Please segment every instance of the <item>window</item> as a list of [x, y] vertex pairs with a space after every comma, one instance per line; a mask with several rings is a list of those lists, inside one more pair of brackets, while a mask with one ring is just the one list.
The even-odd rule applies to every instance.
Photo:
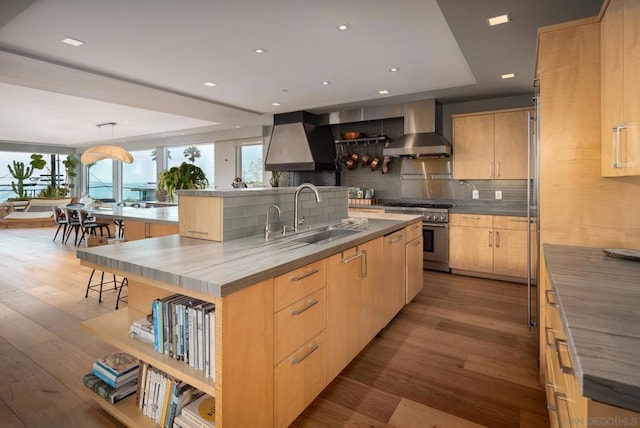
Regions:
[[[56, 187], [62, 186], [64, 178], [64, 167], [60, 162], [66, 158], [66, 155], [46, 154], [40, 153], [46, 163], [43, 169], [39, 170], [34, 170], [29, 178], [24, 179], [23, 184], [27, 197], [37, 197], [51, 185], [51, 173], [54, 165], [57, 173]], [[18, 183], [17, 179], [13, 177], [8, 168], [9, 165], [13, 168], [13, 161], [24, 163], [25, 169], [30, 166], [32, 152], [28, 153], [24, 152], [0, 152], [0, 201], [4, 201], [10, 198], [15, 198], [19, 195], [14, 192], [12, 187], [11, 182]]]
[[123, 186], [122, 193], [124, 201], [148, 201], [155, 200], [156, 180], [156, 168], [154, 150], [142, 150], [140, 151], [130, 151], [134, 158], [133, 163], [129, 164], [123, 163], [122, 170], [123, 176], [122, 180]]
[[185, 162], [193, 163], [202, 169], [210, 184], [214, 184], [214, 144], [198, 144], [200, 145], [183, 146], [167, 147], [167, 168], [178, 166]]
[[110, 159], [104, 159], [88, 166], [88, 181], [87, 185], [90, 197], [93, 199], [114, 198], [113, 185], [113, 161]]
[[263, 185], [264, 166], [263, 163], [263, 147], [262, 142], [258, 144], [247, 144], [240, 146], [238, 160], [241, 177], [245, 183], [255, 186]]

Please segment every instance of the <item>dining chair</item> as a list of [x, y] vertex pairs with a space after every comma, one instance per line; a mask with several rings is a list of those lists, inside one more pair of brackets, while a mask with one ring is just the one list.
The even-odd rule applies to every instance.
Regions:
[[93, 235], [97, 236], [96, 229], [100, 229], [100, 236], [105, 236], [102, 229], [106, 229], [106, 236], [109, 237], [110, 233], [109, 227], [107, 223], [97, 222], [95, 218], [90, 216], [87, 211], [83, 209], [76, 210], [82, 231], [82, 233], [80, 238], [76, 245], [79, 246], [83, 239], [88, 235]]
[[65, 216], [62, 208], [58, 207], [52, 206], [52, 208], [54, 215], [54, 222], [59, 225], [54, 236], [53, 241], [56, 239], [61, 227], [63, 227], [63, 234], [60, 240], [64, 241], [67, 230], [68, 223]]
[[76, 232], [75, 233], [74, 242], [74, 246], [77, 246], [78, 235], [81, 227], [81, 224], [76, 211], [77, 203], [74, 207], [68, 205], [62, 208], [63, 212], [65, 213], [65, 217], [67, 222], [67, 228], [66, 235], [63, 239], [63, 243], [67, 243], [72, 231]]

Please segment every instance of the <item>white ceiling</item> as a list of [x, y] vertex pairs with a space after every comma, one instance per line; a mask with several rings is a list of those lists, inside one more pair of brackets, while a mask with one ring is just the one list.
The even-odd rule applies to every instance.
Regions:
[[[603, 0], [403, 0], [393, 1], [383, 0], [233, 0], [2, 0], [0, 7], [0, 141], [71, 145], [85, 145], [105, 139], [95, 126], [99, 123], [118, 122], [113, 135], [122, 139], [233, 129], [269, 124], [274, 113], [302, 110], [323, 111], [334, 108], [395, 101], [413, 97], [433, 97], [457, 99], [520, 94], [530, 91], [535, 53], [536, 27], [596, 14]], [[485, 18], [510, 11], [513, 22], [489, 30]], [[74, 37], [87, 43], [77, 48], [59, 42], [65, 37]], [[516, 79], [501, 81], [499, 74], [516, 71]], [[349, 31], [338, 31], [335, 26], [348, 22]], [[208, 80], [217, 84], [213, 89], [201, 85]], [[381, 96], [376, 92], [384, 88], [391, 93]], [[266, 54], [255, 54], [255, 48], [266, 49]], [[387, 69], [397, 67], [401, 70], [392, 74]]]

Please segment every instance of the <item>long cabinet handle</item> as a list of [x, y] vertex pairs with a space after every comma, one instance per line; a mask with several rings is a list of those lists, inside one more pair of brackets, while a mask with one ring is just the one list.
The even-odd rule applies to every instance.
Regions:
[[556, 338], [555, 341], [556, 348], [558, 356], [558, 361], [560, 368], [561, 371], [566, 374], [574, 374], [574, 370], [573, 367], [566, 365], [563, 363], [562, 354], [560, 347], [561, 345], [566, 347], [567, 352], [569, 351], [568, 346], [568, 342], [565, 340]]
[[366, 278], [368, 273], [368, 262], [367, 251], [365, 250], [360, 250], [363, 254], [363, 256], [361, 264], [361, 275], [360, 279]]
[[555, 403], [555, 395], [557, 387], [557, 386], [554, 385], [550, 383], [545, 383], [545, 389], [549, 390], [549, 388], [553, 389], [552, 393], [550, 395], [554, 397], [554, 401], [553, 404], [549, 403], [547, 403], [547, 409], [550, 411], [557, 411], [557, 409]]
[[296, 282], [302, 280], [315, 274], [319, 272], [317, 269], [313, 268], [307, 273], [301, 276], [291, 278], [291, 281]]
[[312, 299], [307, 305], [300, 309], [293, 310], [291, 313], [292, 315], [296, 316], [301, 314], [310, 309], [314, 306], [318, 304], [320, 302], [316, 299]]
[[354, 256], [347, 258], [346, 259], [342, 258], [341, 262], [346, 264], [363, 256], [363, 253], [360, 251], [358, 251]]
[[291, 362], [293, 365], [297, 365], [301, 364], [301, 363], [318, 349], [319, 349], [319, 345], [318, 345], [314, 343], [310, 346], [310, 350], [301, 357], [293, 359]]
[[492, 231], [488, 231], [488, 239], [489, 247], [492, 247], [493, 246]]
[[396, 243], [402, 240], [404, 236], [402, 235], [400, 236], [395, 238], [389, 241], [391, 243]]
[[495, 163], [491, 162], [489, 164], [489, 168], [490, 174], [489, 172], [489, 177], [493, 177], [494, 175], [494, 164]]
[[500, 247], [500, 232], [497, 231], [495, 232], [496, 236], [495, 243], [495, 247], [498, 248]]
[[422, 241], [419, 237], [418, 239], [413, 240], [411, 244], [410, 243], [410, 247], [414, 247], [420, 245], [422, 245]]
[[499, 177], [500, 177], [500, 162], [497, 162], [496, 165], [496, 178]]
[[481, 218], [477, 216], [464, 216], [461, 218], [466, 219], [474, 220], [478, 220]]
[[195, 234], [203, 235], [207, 235], [210, 233], [205, 231], [192, 230], [188, 230], [188, 233]]
[[612, 163], [613, 168], [625, 168], [629, 165], [625, 162], [621, 162], [621, 135], [623, 130], [627, 129], [627, 123], [620, 123], [615, 125], [612, 129]]
[[552, 290], [545, 290], [545, 298], [547, 306], [553, 307], [557, 307], [557, 303], [554, 291]]

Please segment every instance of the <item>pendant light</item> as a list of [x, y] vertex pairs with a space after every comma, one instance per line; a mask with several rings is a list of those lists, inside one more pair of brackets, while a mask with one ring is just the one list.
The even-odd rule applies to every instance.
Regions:
[[[131, 153], [119, 146], [111, 145], [97, 145], [89, 148], [81, 155], [81, 163], [85, 165], [94, 163], [104, 159], [111, 159], [120, 161], [126, 163], [132, 163], [134, 159]], [[114, 128], [116, 124], [115, 122], [109, 122], [96, 125], [100, 130], [102, 126], [110, 125], [112, 132], [112, 140], [113, 138]]]

